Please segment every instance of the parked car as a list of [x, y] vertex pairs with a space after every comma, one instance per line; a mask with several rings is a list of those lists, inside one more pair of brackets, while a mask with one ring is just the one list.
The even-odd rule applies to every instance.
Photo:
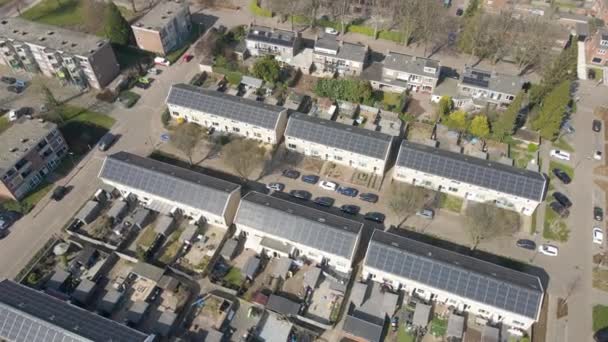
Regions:
[[548, 244], [544, 244], [540, 246], [538, 250], [539, 252], [545, 255], [552, 256], [557, 256], [558, 254], [558, 247]]
[[333, 198], [329, 197], [318, 197], [314, 199], [313, 202], [321, 206], [328, 207], [334, 206], [333, 205], [335, 201]]
[[567, 218], [569, 215], [569, 210], [560, 203], [556, 201], [554, 201], [550, 203], [550, 208], [561, 217], [563, 218]]
[[365, 214], [364, 219], [372, 221], [379, 223], [383, 223], [385, 219], [385, 215], [381, 213], [377, 212], [369, 212]]
[[151, 68], [147, 71], [147, 73], [148, 75], [155, 76], [159, 74], [160, 73], [160, 69], [154, 68], [155, 67]]
[[330, 181], [321, 181], [319, 184], [320, 187], [326, 190], [332, 191], [336, 191], [337, 187], [338, 189], [338, 184], [335, 183]]
[[339, 187], [337, 190], [337, 192], [343, 195], [351, 197], [356, 197], [358, 193], [358, 190], [354, 188], [348, 187]]
[[183, 58], [182, 56], [182, 61], [185, 62], [190, 62], [193, 58], [194, 56], [191, 54], [184, 54]]
[[427, 219], [433, 219], [434, 217], [434, 211], [431, 209], [425, 208], [427, 209], [422, 209], [416, 212], [416, 215]]
[[14, 211], [8, 211], [0, 213], [0, 230], [4, 230], [7, 229], [14, 224], [17, 220], [21, 218], [22, 215], [18, 212]]
[[567, 196], [560, 192], [554, 192], [553, 195], [554, 199], [560, 203], [560, 204], [566, 208], [570, 208], [572, 206], [572, 202], [570, 200]]
[[0, 79], [0, 81], [9, 85], [11, 85], [15, 83], [16, 82], [16, 78], [13, 77], [3, 76]]
[[291, 179], [296, 179], [300, 177], [300, 172], [291, 169], [287, 169], [282, 172], [283, 176], [284, 176]]
[[536, 250], [536, 244], [534, 241], [527, 239], [519, 239], [521, 240], [517, 240], [516, 244], [518, 247], [530, 250]]
[[21, 107], [21, 108], [14, 110], [10, 110], [8, 114], [8, 117], [9, 121], [14, 121], [23, 116], [30, 117], [31, 119], [31, 115], [34, 113], [34, 109], [30, 107]]
[[346, 205], [342, 205], [340, 209], [347, 214], [356, 215], [360, 212], [360, 207], [355, 205], [344, 204]]
[[324, 30], [325, 33], [332, 35], [338, 35], [338, 31], [335, 29], [331, 27], [325, 27]]
[[461, 16], [465, 13], [464, 12], [462, 8], [458, 8], [456, 11], [456, 16]]
[[276, 182], [274, 182], [266, 185], [267, 190], [278, 191], [280, 192], [284, 190], [285, 186], [284, 184]]
[[594, 219], [597, 221], [603, 221], [603, 209], [599, 207], [594, 207], [593, 211]]
[[595, 332], [594, 337], [594, 342], [608, 342], [608, 327], [606, 327]]
[[158, 65], [169, 66], [170, 66], [171, 63], [166, 59], [162, 57], [155, 57], [154, 59], [154, 63]]
[[599, 132], [601, 131], [602, 123], [600, 120], [593, 120], [592, 125], [592, 130], [595, 132]]
[[602, 152], [600, 151], [595, 151], [594, 155], [593, 156], [594, 159], [597, 160], [602, 160]]
[[68, 188], [64, 186], [58, 185], [53, 191], [51, 198], [56, 201], [60, 201], [67, 193], [68, 192]]
[[98, 149], [101, 151], [105, 151], [109, 149], [114, 142], [116, 138], [117, 137], [113, 134], [108, 132], [99, 140]]
[[364, 201], [372, 203], [376, 203], [377, 202], [379, 198], [378, 195], [371, 193], [361, 193], [359, 196], [360, 199]]
[[309, 200], [312, 196], [313, 195], [309, 192], [304, 190], [292, 190], [290, 193], [290, 195], [296, 198], [305, 200]]
[[569, 161], [571, 156], [570, 157], [570, 153], [563, 151], [555, 149], [554, 149], [550, 151], [550, 156], [562, 160]]
[[558, 168], [554, 168], [552, 171], [553, 173], [562, 183], [567, 184], [571, 183], [571, 179], [569, 175], [564, 171], [563, 170]]
[[316, 184], [319, 180], [319, 176], [313, 175], [304, 175], [306, 176], [302, 176], [302, 178], [301, 178], [303, 182], [311, 184]]
[[11, 92], [18, 94], [22, 93], [24, 89], [24, 87], [14, 86], [16, 85], [10, 85], [12, 86], [8, 86], [7, 89], [10, 93]]
[[593, 230], [593, 243], [600, 244], [600, 246], [603, 242], [604, 234], [602, 229], [598, 227], [594, 227]]

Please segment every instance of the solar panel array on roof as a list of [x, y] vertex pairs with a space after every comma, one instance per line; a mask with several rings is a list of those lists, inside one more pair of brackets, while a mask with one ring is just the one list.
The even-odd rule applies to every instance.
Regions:
[[375, 158], [384, 160], [387, 156], [392, 140], [392, 136], [382, 133], [368, 130], [319, 118], [317, 118], [300, 113], [295, 113], [290, 116], [285, 135], [304, 140]]
[[542, 201], [544, 194], [546, 179], [541, 173], [522, 169], [453, 152], [403, 140], [397, 160], [397, 165], [427, 173], [471, 184], [509, 194], [538, 201]]
[[360, 223], [281, 199], [255, 192], [251, 192], [242, 199], [235, 220], [236, 225], [242, 225], [291, 241], [296, 242], [320, 250], [350, 259], [354, 256], [356, 242], [362, 225]]
[[226, 94], [217, 91], [200, 88], [185, 84], [173, 84], [166, 100], [166, 104], [179, 106], [215, 115], [269, 129], [274, 129], [284, 108], [266, 104], [254, 100]]
[[480, 260], [472, 258], [430, 245], [383, 231], [375, 231], [369, 246], [364, 265], [392, 274], [481, 303], [536, 319], [540, 308], [543, 292], [538, 278], [530, 275], [512, 270]]
[[463, 76], [463, 83], [475, 86], [477, 87], [488, 88], [491, 76], [491, 73], [479, 70], [469, 69], [465, 69], [465, 72]]
[[218, 215], [222, 215], [230, 194], [240, 187], [236, 184], [213, 177], [205, 175], [154, 160], [137, 156], [126, 152], [120, 152], [109, 156], [105, 160], [99, 175], [101, 179], [120, 184], [127, 187], [132, 188], [175, 202]]

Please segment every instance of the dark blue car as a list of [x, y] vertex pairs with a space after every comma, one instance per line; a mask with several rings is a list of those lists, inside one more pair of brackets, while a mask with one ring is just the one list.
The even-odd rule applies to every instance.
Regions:
[[337, 191], [339, 193], [346, 196], [352, 197], [356, 197], [358, 193], [358, 190], [354, 188], [346, 187], [339, 187]]
[[313, 175], [305, 175], [303, 176], [302, 177], [302, 181], [306, 183], [312, 184], [316, 184], [319, 180], [319, 176]]
[[371, 193], [363, 193], [359, 195], [359, 198], [364, 201], [372, 203], [376, 203], [377, 202], [379, 198], [378, 195]]

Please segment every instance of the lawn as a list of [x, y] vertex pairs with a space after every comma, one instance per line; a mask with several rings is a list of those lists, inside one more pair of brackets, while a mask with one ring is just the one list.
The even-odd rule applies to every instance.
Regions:
[[401, 325], [398, 329], [397, 334], [397, 342], [413, 342], [415, 341], [414, 336], [409, 333], [405, 328], [405, 325]]
[[9, 201], [2, 203], [2, 207], [6, 210], [13, 210], [25, 214], [29, 213], [35, 206], [46, 194], [50, 192], [54, 184], [44, 181], [40, 184], [33, 190], [24, 198], [20, 201], [9, 200]]
[[547, 206], [545, 212], [545, 220], [543, 230], [543, 237], [548, 239], [561, 242], [565, 242], [568, 240], [570, 232], [566, 224], [551, 208]]
[[565, 151], [570, 152], [574, 152], [574, 148], [561, 137], [559, 139], [554, 142], [552, 144], [554, 148]]
[[142, 232], [137, 241], [137, 245], [140, 246], [146, 250], [151, 246], [155, 239], [157, 234], [156, 233], [153, 226], [149, 226]]
[[[554, 161], [550, 161], [550, 164], [549, 169], [552, 170], [555, 168], [559, 168], [561, 169], [569, 175], [572, 180], [574, 177], [574, 168], [568, 165], [558, 162]], [[555, 177], [551, 171], [550, 177], [553, 178]]]
[[10, 122], [6, 116], [2, 116], [1, 118], [0, 116], [0, 133], [1, 133], [7, 129], [9, 126], [10, 128]]
[[530, 234], [532, 234], [536, 233], [537, 229], [537, 212], [536, 209], [532, 215], [531, 220]]
[[174, 261], [175, 257], [179, 251], [180, 247], [182, 246], [182, 242], [179, 238], [184, 229], [180, 228], [173, 232], [166, 243], [165, 242], [165, 247], [162, 254], [158, 259], [158, 261], [164, 264], [169, 264]]
[[394, 111], [400, 111], [399, 105], [401, 104], [401, 94], [397, 93], [385, 92], [383, 92], [382, 97], [382, 103], [383, 107], [385, 110]]
[[440, 202], [440, 207], [456, 213], [460, 213], [462, 208], [463, 203], [463, 199], [455, 196], [444, 194], [442, 194]]
[[70, 106], [66, 106], [62, 111], [62, 115], [64, 122], [60, 124], [60, 129], [69, 146], [71, 151], [77, 155], [82, 155], [87, 153], [98, 141], [103, 135], [107, 133], [114, 123], [114, 119], [106, 115], [89, 111], [83, 108]]
[[593, 287], [598, 289], [604, 291], [608, 292], [608, 270], [602, 269], [598, 267], [593, 268], [592, 283]]
[[436, 337], [445, 335], [447, 331], [447, 320], [439, 318], [440, 317], [434, 317], [432, 321], [431, 320], [431, 325], [430, 330], [432, 335]]
[[240, 269], [235, 267], [231, 267], [228, 273], [224, 276], [223, 280], [228, 283], [233, 285], [239, 288], [244, 280], [244, 277], [243, 277]]
[[514, 161], [516, 167], [522, 168], [526, 168], [528, 164], [531, 160], [535, 159], [536, 155], [536, 151], [531, 151], [528, 149], [524, 149], [517, 147], [512, 146], [510, 150], [510, 156]]
[[600, 305], [595, 305], [593, 308], [593, 331], [597, 331], [604, 328], [608, 327], [608, 306]]

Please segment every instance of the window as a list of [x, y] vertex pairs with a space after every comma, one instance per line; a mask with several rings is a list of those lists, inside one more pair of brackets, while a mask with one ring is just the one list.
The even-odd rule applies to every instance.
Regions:
[[483, 314], [487, 314], [490, 313], [482, 309], [480, 309], [479, 308], [478, 313]]
[[338, 156], [334, 156], [334, 159], [340, 161], [344, 160], [343, 159], [342, 157]]
[[295, 144], [288, 144], [288, 147], [294, 149], [297, 147]]
[[179, 116], [179, 113], [175, 111], [173, 111], [172, 114], [174, 116]]
[[598, 54], [602, 55], [606, 54], [606, 49], [599, 49], [598, 52]]
[[523, 326], [524, 324], [524, 323], [514, 320], [511, 322], [516, 325]]
[[512, 101], [514, 98], [514, 96], [510, 95], [509, 94], [506, 98], [508, 99], [506, 100]]
[[212, 125], [215, 126], [219, 126], [219, 123], [215, 122], [213, 122]]
[[599, 64], [602, 63], [602, 59], [597, 57], [596, 57], [592, 59], [592, 62], [595, 63]]
[[254, 136], [260, 138], [262, 137], [261, 133], [254, 133]]
[[458, 192], [458, 188], [450, 187], [447, 189], [452, 192]]
[[240, 132], [240, 129], [236, 127], [233, 127], [233, 131], [236, 132]]

